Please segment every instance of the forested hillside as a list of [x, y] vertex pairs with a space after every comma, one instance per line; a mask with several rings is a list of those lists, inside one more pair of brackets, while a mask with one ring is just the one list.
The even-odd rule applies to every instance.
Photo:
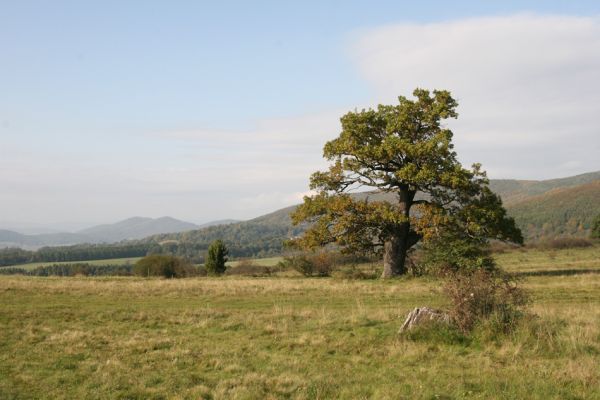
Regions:
[[511, 204], [507, 207], [509, 212], [515, 219], [517, 223], [522, 230], [526, 238], [531, 239], [549, 238], [563, 235], [580, 236], [588, 236], [591, 228], [592, 221], [596, 215], [600, 215], [600, 179], [591, 183], [568, 188], [553, 189], [541, 195], [531, 197], [516, 203]]
[[239, 257], [264, 256], [278, 254], [283, 250], [283, 241], [299, 234], [303, 231], [303, 227], [293, 227], [289, 215], [296, 206], [292, 206], [257, 218], [253, 220], [223, 225], [213, 226], [203, 229], [172, 234], [155, 235], [145, 239], [140, 243], [159, 243], [161, 247], [175, 254], [196, 260], [202, 256], [212, 241], [219, 239], [223, 240], [229, 248], [229, 252], [232, 257]]
[[538, 181], [532, 180], [496, 179], [490, 181], [490, 186], [493, 191], [501, 196], [504, 204], [508, 206], [514, 203], [520, 202], [545, 193], [555, 189], [575, 187], [600, 180], [600, 171], [596, 171], [565, 178], [554, 179]]

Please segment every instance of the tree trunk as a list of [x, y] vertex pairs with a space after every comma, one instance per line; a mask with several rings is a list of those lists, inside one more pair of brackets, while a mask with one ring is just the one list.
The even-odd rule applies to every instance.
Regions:
[[415, 243], [411, 243], [410, 216], [410, 210], [416, 191], [411, 191], [405, 186], [400, 188], [398, 193], [399, 201], [399, 210], [405, 218], [407, 222], [400, 223], [394, 233], [384, 242], [383, 259], [384, 266], [381, 278], [390, 278], [401, 275], [406, 274], [407, 270], [405, 263], [408, 250]]
[[405, 274], [407, 272], [406, 265], [406, 257], [408, 249], [409, 224], [407, 223], [402, 226], [397, 235], [392, 236], [384, 243], [383, 258], [383, 271], [381, 277], [382, 279], [389, 278]]

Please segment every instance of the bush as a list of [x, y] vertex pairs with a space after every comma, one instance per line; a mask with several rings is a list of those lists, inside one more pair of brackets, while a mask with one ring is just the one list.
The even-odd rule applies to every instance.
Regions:
[[512, 276], [501, 271], [480, 269], [476, 270], [449, 270], [446, 275], [447, 279], [444, 287], [444, 291], [451, 301], [451, 307], [449, 313], [456, 326], [464, 333], [468, 333], [478, 324], [486, 321], [492, 325], [494, 331], [507, 332], [514, 329], [519, 319], [523, 314], [521, 310], [528, 302], [528, 296], [522, 289], [517, 286], [516, 282]]
[[228, 250], [224, 244], [221, 240], [214, 240], [209, 247], [206, 261], [205, 266], [206, 270], [209, 275], [221, 275], [225, 272], [228, 253]]
[[416, 265], [411, 268], [413, 274], [420, 275], [430, 274], [433, 275], [445, 274], [449, 271], [475, 271], [482, 269], [491, 271], [495, 268], [495, 264], [490, 252], [490, 248], [487, 243], [474, 240], [468, 237], [457, 237], [450, 235], [443, 235], [424, 243], [421, 251], [416, 257], [415, 261]]
[[321, 252], [317, 253], [296, 255], [284, 258], [284, 260], [278, 263], [278, 267], [282, 269], [288, 269], [290, 268], [295, 270], [307, 277], [317, 276], [322, 277], [330, 276], [335, 264], [335, 257], [333, 254], [325, 252]]
[[167, 278], [180, 278], [195, 275], [195, 268], [189, 263], [181, 258], [170, 255], [152, 254], [141, 259], [134, 265], [134, 274], [140, 276], [161, 276]]

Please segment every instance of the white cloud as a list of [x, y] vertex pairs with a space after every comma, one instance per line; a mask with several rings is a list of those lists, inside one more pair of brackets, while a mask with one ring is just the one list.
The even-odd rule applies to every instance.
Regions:
[[[374, 86], [378, 102], [393, 103], [398, 94], [409, 95], [415, 87], [449, 89], [459, 101], [459, 121], [449, 123], [456, 135], [457, 150], [465, 163], [481, 161], [493, 177], [547, 178], [599, 169], [600, 133], [596, 118], [600, 113], [600, 17], [543, 16], [523, 14], [514, 16], [477, 18], [430, 24], [397, 24], [359, 33], [352, 49], [355, 60], [362, 74]], [[574, 158], [579, 162], [577, 170], [567, 167]]]

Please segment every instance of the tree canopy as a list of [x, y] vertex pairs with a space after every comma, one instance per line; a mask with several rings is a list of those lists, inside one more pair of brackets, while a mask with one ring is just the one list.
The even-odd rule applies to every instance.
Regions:
[[228, 250], [224, 243], [220, 240], [215, 240], [209, 247], [205, 266], [208, 273], [212, 275], [220, 275], [224, 273], [226, 269], [226, 265], [228, 253]]
[[[415, 89], [414, 100], [401, 96], [397, 105], [380, 105], [375, 109], [348, 112], [341, 119], [342, 131], [338, 137], [326, 143], [324, 147], [324, 156], [331, 164], [328, 170], [316, 172], [310, 177], [310, 188], [318, 193], [304, 199], [304, 203], [291, 215], [294, 223], [309, 222], [311, 227], [295, 243], [308, 248], [335, 243], [348, 252], [373, 253], [383, 255], [384, 267], [383, 278], [406, 273], [405, 261], [408, 250], [421, 240], [438, 236], [442, 232], [452, 231], [482, 241], [490, 238], [522, 242], [522, 235], [502, 206], [501, 199], [489, 189], [486, 175], [478, 163], [466, 170], [459, 162], [452, 142], [453, 132], [441, 123], [448, 118], [457, 118], [457, 103], [448, 91]], [[368, 196], [361, 200], [351, 194], [366, 189], [391, 194], [393, 201], [380, 201]]]
[[595, 218], [592, 224], [591, 235], [591, 237], [596, 239], [600, 239], [600, 214], [598, 214]]

